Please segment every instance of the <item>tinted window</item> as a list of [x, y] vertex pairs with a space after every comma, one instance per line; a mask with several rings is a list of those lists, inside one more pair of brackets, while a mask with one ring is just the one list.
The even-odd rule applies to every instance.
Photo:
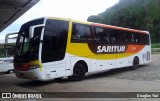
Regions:
[[67, 21], [51, 20], [47, 20], [45, 30], [43, 39], [42, 52], [42, 62], [48, 62], [62, 60], [64, 58], [65, 54], [66, 46], [67, 42], [68, 28], [68, 23]]
[[92, 40], [91, 34], [91, 30], [89, 26], [86, 25], [73, 23], [72, 33], [72, 37], [71, 41], [74, 42], [88, 42]]
[[110, 35], [110, 43], [117, 43], [118, 41], [118, 36], [117, 38], [118, 32], [118, 30], [112, 29]]
[[145, 45], [149, 44], [149, 35], [145, 34], [138, 33], [136, 32], [132, 32], [120, 30], [107, 28], [94, 27], [94, 31], [95, 33], [93, 39], [94, 42], [101, 43], [117, 44], [141, 44]]
[[111, 43], [115, 44], [120, 43], [125, 43], [124, 36], [125, 32], [124, 34], [124, 31], [119, 30], [115, 29], [111, 29], [107, 28], [109, 29], [105, 29], [105, 36], [102, 37], [105, 37], [107, 35], [108, 42]]
[[107, 43], [111, 44], [124, 43], [124, 32], [120, 30], [105, 28], [95, 27], [94, 30], [95, 30], [94, 41], [100, 43]]
[[93, 40], [94, 42], [101, 43], [109, 43], [109, 30], [103, 28], [97, 27], [96, 27], [94, 28], [95, 34]]
[[149, 35], [145, 34], [138, 33], [134, 33], [132, 32], [131, 34], [131, 31], [128, 35], [129, 37], [128, 38], [129, 42], [127, 43], [134, 44], [140, 44], [145, 45], [149, 44]]
[[144, 44], [149, 44], [149, 35], [145, 34], [137, 33], [139, 32], [134, 32], [123, 30], [116, 29], [110, 28], [100, 27], [84, 25], [85, 24], [79, 24], [73, 23], [72, 36], [72, 37], [71, 41], [74, 42], [81, 42], [79, 43], [85, 42], [96, 43], [113, 44], [141, 44], [146, 45]]
[[135, 42], [135, 38], [133, 33], [132, 32], [124, 31], [123, 35], [124, 37], [124, 43], [129, 44], [133, 44]]
[[146, 37], [146, 39], [145, 44], [148, 45], [150, 44], [150, 38], [148, 34], [144, 36]]
[[118, 43], [122, 44], [120, 43], [124, 44], [125, 42], [125, 38], [124, 37], [126, 33], [124, 31], [120, 30], [118, 30], [117, 33], [116, 37], [117, 43]]

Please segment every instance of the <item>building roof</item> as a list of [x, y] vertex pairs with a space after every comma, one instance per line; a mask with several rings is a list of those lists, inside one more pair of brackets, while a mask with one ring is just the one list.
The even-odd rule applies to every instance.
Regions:
[[0, 0], [0, 32], [10, 25], [12, 23], [27, 11], [37, 3], [41, 0]]

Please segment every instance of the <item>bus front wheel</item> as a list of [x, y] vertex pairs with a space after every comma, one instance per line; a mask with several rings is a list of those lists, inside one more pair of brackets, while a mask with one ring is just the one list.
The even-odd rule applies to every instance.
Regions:
[[69, 79], [73, 81], [79, 81], [83, 79], [85, 75], [85, 71], [86, 73], [84, 66], [82, 64], [78, 63], [74, 66], [73, 73], [73, 75], [68, 77], [70, 78]]

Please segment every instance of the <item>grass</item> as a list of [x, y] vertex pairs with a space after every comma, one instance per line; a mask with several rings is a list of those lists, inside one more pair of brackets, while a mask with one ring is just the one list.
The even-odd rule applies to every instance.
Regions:
[[160, 43], [153, 43], [152, 45], [151, 43], [151, 48], [160, 48]]
[[152, 54], [160, 53], [160, 43], [155, 43], [157, 44], [152, 44], [151, 46], [152, 50]]
[[152, 48], [152, 54], [157, 54], [158, 53], [159, 55], [160, 51], [160, 47], [159, 49], [157, 48]]
[[0, 49], [0, 58], [4, 57], [4, 55], [5, 57], [4, 52], [5, 54], [4, 49]]

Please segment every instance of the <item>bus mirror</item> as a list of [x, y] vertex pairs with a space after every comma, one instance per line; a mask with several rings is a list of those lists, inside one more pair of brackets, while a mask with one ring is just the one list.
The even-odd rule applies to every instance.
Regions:
[[29, 38], [33, 38], [34, 34], [34, 28], [36, 27], [32, 26], [31, 26], [29, 30]]
[[34, 29], [38, 27], [44, 27], [44, 25], [43, 24], [39, 25], [31, 26], [29, 30], [29, 38], [33, 38], [34, 34]]

